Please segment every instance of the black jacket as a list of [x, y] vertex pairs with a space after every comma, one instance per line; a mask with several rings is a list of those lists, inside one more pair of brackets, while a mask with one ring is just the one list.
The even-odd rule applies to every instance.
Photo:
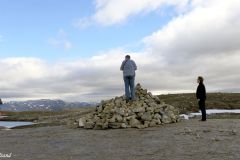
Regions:
[[197, 99], [204, 100], [206, 100], [206, 91], [205, 87], [203, 83], [199, 83], [198, 87], [197, 88], [196, 95]]

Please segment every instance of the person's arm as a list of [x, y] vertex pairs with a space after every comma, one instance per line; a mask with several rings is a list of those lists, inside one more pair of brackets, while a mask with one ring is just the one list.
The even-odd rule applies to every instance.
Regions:
[[198, 93], [198, 99], [205, 100], [206, 98], [206, 92], [205, 87], [202, 83], [200, 86], [199, 84]]
[[206, 101], [206, 89], [204, 85], [203, 86], [203, 96]]
[[199, 99], [199, 85], [197, 88], [196, 94], [196, 98]]

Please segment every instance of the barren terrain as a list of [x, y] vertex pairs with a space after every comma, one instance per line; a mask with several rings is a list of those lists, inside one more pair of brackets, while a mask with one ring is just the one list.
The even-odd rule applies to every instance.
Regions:
[[[51, 159], [56, 160], [94, 160], [98, 159], [105, 160], [236, 160], [240, 159], [240, 114], [209, 115], [206, 122], [198, 121], [199, 117], [188, 120], [182, 120], [178, 123], [173, 124], [161, 125], [160, 127], [141, 129], [88, 130], [76, 128], [77, 124], [75, 121], [80, 117], [95, 110], [94, 108], [84, 108], [79, 110], [58, 112], [4, 112], [10, 117], [6, 117], [5, 120], [11, 120], [32, 121], [37, 122], [37, 125], [29, 127], [19, 127], [9, 130], [0, 130], [0, 154], [7, 154], [12, 153], [12, 157], [7, 159], [20, 160], [47, 160]], [[218, 109], [240, 109], [240, 94], [230, 94], [217, 93], [213, 94], [208, 94], [207, 109], [213, 108]], [[198, 108], [194, 94], [178, 94], [176, 95], [163, 95], [159, 96], [161, 100], [173, 105], [180, 109], [180, 113], [187, 113], [199, 110]]]
[[110, 160], [179, 160], [200, 160], [204, 159], [211, 160], [235, 160], [240, 159], [240, 135], [240, 119], [211, 119], [206, 122], [201, 122], [195, 119], [187, 121], [184, 120], [179, 123], [166, 125], [154, 128], [140, 129], [127, 129], [105, 130], [96, 130], [74, 129], [64, 125], [58, 126], [18, 129], [16, 130], [0, 131], [0, 149], [1, 153], [12, 153], [11, 159], [22, 160], [43, 160], [47, 159], [62, 160], [93, 160], [97, 159]]

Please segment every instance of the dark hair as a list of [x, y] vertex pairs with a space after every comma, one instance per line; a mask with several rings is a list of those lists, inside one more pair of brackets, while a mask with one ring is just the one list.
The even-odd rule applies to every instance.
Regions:
[[130, 55], [126, 55], [125, 57], [126, 59], [130, 59]]
[[198, 80], [202, 83], [203, 83], [204, 79], [202, 76], [198, 76]]

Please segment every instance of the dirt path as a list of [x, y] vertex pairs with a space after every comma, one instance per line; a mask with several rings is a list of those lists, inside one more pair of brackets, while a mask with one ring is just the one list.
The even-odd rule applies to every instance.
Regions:
[[93, 160], [97, 159], [102, 160], [236, 160], [240, 159], [240, 119], [229, 119], [213, 120], [215, 119], [204, 122], [200, 122], [196, 120], [183, 121], [177, 124], [172, 124], [154, 128], [150, 128], [141, 130], [135, 129], [104, 130], [96, 130], [70, 129], [65, 126], [44, 127], [12, 130], [8, 131], [0, 131], [0, 153], [12, 153], [12, 158], [0, 158], [0, 159], [27, 160], [33, 159], [36, 160], [72, 160]]

